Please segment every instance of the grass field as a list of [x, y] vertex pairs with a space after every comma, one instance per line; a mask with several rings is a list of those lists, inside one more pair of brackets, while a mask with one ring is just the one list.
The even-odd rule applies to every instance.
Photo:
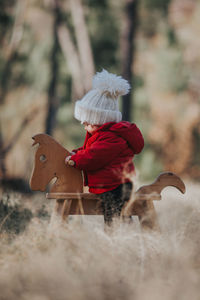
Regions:
[[166, 189], [163, 193], [163, 200], [156, 203], [156, 209], [158, 213], [162, 234], [141, 232], [138, 220], [134, 216], [134, 223], [130, 225], [115, 223], [112, 231], [108, 234], [104, 232], [101, 217], [94, 217], [74, 218], [67, 226], [61, 226], [57, 220], [51, 222], [34, 216], [24, 232], [15, 236], [9, 234], [2, 230], [0, 242], [0, 300], [12, 300], [16, 299], [25, 300], [65, 300], [116, 299], [167, 300], [171, 299], [192, 300], [199, 299], [200, 291], [200, 187], [193, 184], [187, 184], [187, 194], [182, 195], [173, 188]]

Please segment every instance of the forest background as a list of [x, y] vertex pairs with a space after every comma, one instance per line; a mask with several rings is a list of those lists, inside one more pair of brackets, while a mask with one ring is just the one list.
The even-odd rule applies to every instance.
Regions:
[[[200, 191], [200, 138], [200, 4], [200, 0], [0, 0], [0, 206], [0, 299], [9, 300], [24, 299], [22, 300], [109, 299], [140, 300], [199, 299], [200, 289], [200, 203], [199, 199]], [[114, 223], [113, 232], [105, 233], [102, 216], [69, 216], [69, 223], [61, 224], [53, 214], [55, 201], [46, 199], [44, 193], [31, 192], [28, 183], [32, 169], [35, 149], [32, 145], [31, 137], [38, 133], [48, 133], [70, 150], [83, 144], [85, 133], [83, 126], [73, 117], [74, 103], [90, 89], [93, 74], [103, 68], [127, 78], [132, 86], [132, 94], [120, 100], [120, 107], [123, 112], [123, 119], [136, 123], [144, 134], [145, 146], [141, 154], [134, 157], [139, 179], [135, 184], [151, 183], [162, 171], [173, 171], [183, 179], [186, 185], [186, 191], [184, 195], [171, 186], [162, 193], [162, 201], [154, 201], [161, 233], [141, 231], [138, 218], [134, 215], [132, 224]]]
[[0, 173], [1, 181], [21, 182], [23, 190], [29, 179], [33, 163], [34, 151], [31, 147], [31, 136], [45, 131], [70, 150], [83, 144], [85, 133], [80, 123], [73, 116], [74, 103], [84, 95], [91, 87], [92, 76], [96, 71], [107, 70], [123, 76], [131, 82], [132, 92], [129, 98], [119, 99], [124, 119], [136, 123], [144, 134], [145, 147], [141, 155], [135, 157], [136, 168], [142, 181], [153, 179], [162, 171], [172, 171], [185, 178], [200, 181], [200, 80], [200, 41], [199, 37], [200, 19], [200, 2], [196, 0], [127, 0], [123, 1], [115, 0], [43, 0], [0, 0], [0, 41], [1, 45], [0, 58]]

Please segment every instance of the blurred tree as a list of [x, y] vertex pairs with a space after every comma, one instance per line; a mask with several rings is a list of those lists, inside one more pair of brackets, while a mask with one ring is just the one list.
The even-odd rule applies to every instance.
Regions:
[[5, 177], [6, 172], [5, 163], [5, 157], [3, 147], [4, 147], [3, 142], [3, 140], [1, 128], [0, 129], [0, 153], [1, 151], [0, 156], [0, 180]]
[[[4, 104], [6, 96], [8, 92], [8, 88], [10, 88], [10, 84], [12, 76], [12, 69], [15, 64], [20, 60], [20, 56], [18, 53], [18, 48], [20, 43], [22, 39], [24, 27], [24, 20], [23, 16], [26, 8], [26, 1], [22, 1], [18, 2], [14, 1], [1, 1], [0, 6], [0, 41], [3, 46], [2, 46], [0, 59], [1, 63], [0, 82], [0, 103], [1, 107]], [[2, 126], [0, 126], [0, 178], [6, 178], [6, 172], [5, 159], [10, 151], [14, 146], [30, 119], [30, 115], [29, 117], [25, 117], [22, 121], [21, 125], [15, 132], [10, 140], [5, 142], [2, 131]], [[13, 16], [13, 4], [16, 9], [15, 18]]]
[[[0, 41], [2, 46], [1, 51], [1, 70], [0, 75], [1, 73], [0, 80], [0, 104], [3, 103], [7, 92], [11, 73], [11, 69], [18, 58], [17, 49], [20, 42], [22, 38], [23, 30], [23, 24], [24, 20], [23, 16], [26, 6], [25, 0], [18, 3], [15, 1], [7, 1], [3, 0], [0, 4], [0, 29], [1, 27], [0, 36]], [[16, 14], [14, 19], [12, 14], [13, 13], [12, 6], [16, 7]], [[9, 13], [10, 7], [12, 13]], [[9, 32], [11, 28], [11, 33]]]
[[[149, 165], [149, 169], [151, 173], [155, 165], [160, 166], [160, 170], [168, 170], [176, 172], [180, 175], [200, 180], [200, 169], [198, 163], [199, 152], [200, 112], [199, 100], [200, 96], [198, 80], [200, 67], [198, 50], [199, 48], [199, 42], [196, 38], [199, 25], [199, 20], [198, 16], [200, 9], [198, 1], [185, 0], [187, 1], [176, 0], [166, 1], [166, 6], [162, 8], [161, 1], [152, 1], [141, 0], [139, 10], [139, 22], [137, 61], [137, 75], [143, 76], [145, 84], [146, 94], [149, 96], [144, 96], [144, 92], [140, 87], [135, 94], [135, 101], [138, 105], [140, 99], [144, 100], [148, 109], [146, 117], [142, 119], [146, 140], [146, 148], [142, 158], [145, 162], [149, 149], [155, 158]], [[138, 120], [140, 120], [143, 114], [141, 114]]]
[[84, 86], [82, 78], [82, 75], [80, 71], [81, 67], [77, 50], [75, 46], [71, 37], [70, 31], [67, 26], [63, 24], [58, 29], [58, 33], [59, 41], [65, 60], [67, 65], [70, 70], [71, 75], [72, 79], [73, 91], [74, 92], [69, 95], [71, 99], [73, 93], [73, 98], [81, 98], [84, 93]]
[[[73, 98], [78, 98], [82, 97], [84, 93], [88, 91], [91, 87], [92, 78], [94, 74], [95, 70], [90, 40], [84, 14], [84, 6], [81, 0], [74, 0], [69, 2], [66, 11], [65, 9], [66, 19], [58, 29], [58, 35], [61, 48], [67, 65], [70, 70], [72, 77], [72, 82], [74, 89], [74, 93]], [[60, 1], [59, 6], [63, 5]], [[69, 18], [71, 18], [71, 23], [69, 22]], [[65, 8], [62, 6], [63, 10]]]
[[94, 59], [95, 65], [97, 70], [100, 71], [104, 68], [110, 71], [118, 73], [120, 70], [120, 54], [119, 50], [120, 46], [120, 36], [121, 16], [120, 12], [121, 8], [121, 4], [119, 8], [116, 1], [106, 0], [101, 1], [95, 0], [85, 0], [85, 4], [86, 4], [88, 8], [86, 11], [86, 19], [88, 27]]
[[7, 177], [6, 170], [5, 161], [6, 157], [15, 145], [25, 129], [26, 129], [27, 126], [32, 120], [38, 112], [38, 109], [35, 109], [34, 113], [33, 110], [30, 115], [24, 118], [19, 128], [17, 128], [15, 132], [9, 142], [5, 145], [5, 143], [3, 140], [1, 130], [0, 131], [0, 179], [4, 179]]
[[52, 12], [54, 21], [53, 22], [53, 43], [52, 47], [50, 61], [49, 59], [50, 64], [50, 68], [51, 78], [49, 83], [48, 94], [47, 116], [46, 119], [46, 128], [45, 130], [47, 134], [51, 135], [55, 126], [56, 118], [56, 114], [59, 104], [59, 102], [57, 94], [57, 87], [59, 68], [58, 56], [60, 48], [59, 47], [58, 34], [58, 30], [61, 20], [61, 15], [59, 2], [58, 0], [54, 0], [52, 4]]
[[[37, 76], [35, 76], [34, 69], [32, 63], [32, 55], [35, 49], [34, 41], [32, 33], [32, 29], [27, 23], [28, 17], [27, 0], [17, 1], [1, 1], [0, 6], [0, 39], [1, 43], [0, 62], [0, 178], [8, 179], [26, 174], [26, 168], [22, 171], [23, 166], [26, 164], [25, 157], [26, 148], [20, 142], [24, 134], [27, 130], [35, 117], [39, 117], [42, 113], [38, 106], [42, 106], [41, 104], [37, 106], [37, 101], [31, 103], [31, 99], [39, 89], [34, 86]], [[19, 145], [20, 153], [23, 157], [21, 162], [16, 149]], [[42, 74], [41, 69], [36, 69], [38, 73]], [[14, 161], [15, 168], [12, 166]], [[41, 81], [38, 83], [41, 85]]]
[[79, 54], [82, 73], [82, 79], [84, 84], [84, 88], [86, 92], [87, 91], [92, 88], [91, 87], [92, 78], [95, 72], [93, 57], [90, 40], [87, 27], [86, 24], [84, 14], [84, 8], [82, 3], [81, 0], [70, 0], [70, 9], [72, 17], [75, 30], [75, 34], [77, 42], [78, 52]]
[[[126, 0], [125, 3], [124, 29], [122, 33], [121, 44], [121, 53], [122, 57], [121, 61], [122, 69], [122, 74], [124, 78], [128, 80], [132, 85], [133, 83], [134, 78], [133, 73], [133, 63], [135, 48], [135, 40], [137, 25], [137, 13], [138, 1], [136, 0]], [[129, 121], [131, 121], [132, 118], [131, 113], [133, 113], [133, 95], [131, 89], [130, 91], [127, 95], [123, 96], [122, 109], [123, 119]]]
[[154, 10], [161, 12], [163, 15], [167, 15], [168, 13], [168, 8], [171, 1], [172, 0], [142, 0], [146, 8], [151, 11]]

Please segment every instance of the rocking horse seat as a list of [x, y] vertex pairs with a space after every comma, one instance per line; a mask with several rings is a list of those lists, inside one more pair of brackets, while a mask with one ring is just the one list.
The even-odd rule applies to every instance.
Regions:
[[[94, 200], [99, 200], [98, 196], [96, 194], [90, 193], [47, 193], [46, 196], [47, 199], [58, 199], [63, 200], [72, 199], [76, 199], [78, 198], [82, 200], [83, 199], [87, 200], [90, 199], [96, 201]], [[139, 193], [135, 193], [134, 196], [134, 201], [140, 201], [157, 200], [161, 200], [161, 195], [157, 193], [143, 194]]]
[[96, 194], [90, 193], [47, 193], [46, 196], [47, 199], [77, 199], [77, 198], [84, 199], [82, 198], [87, 199], [91, 199], [95, 200], [99, 198], [98, 197]]

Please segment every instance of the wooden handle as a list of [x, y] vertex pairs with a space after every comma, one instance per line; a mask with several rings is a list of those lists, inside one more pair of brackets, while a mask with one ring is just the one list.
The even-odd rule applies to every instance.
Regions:
[[179, 177], [175, 174], [171, 172], [164, 172], [163, 174], [162, 172], [152, 184], [143, 186], [139, 188], [136, 192], [136, 195], [145, 194], [156, 193], [160, 194], [165, 187], [172, 186], [178, 189], [180, 192], [184, 194], [186, 189], [184, 182], [182, 181], [180, 177]]

